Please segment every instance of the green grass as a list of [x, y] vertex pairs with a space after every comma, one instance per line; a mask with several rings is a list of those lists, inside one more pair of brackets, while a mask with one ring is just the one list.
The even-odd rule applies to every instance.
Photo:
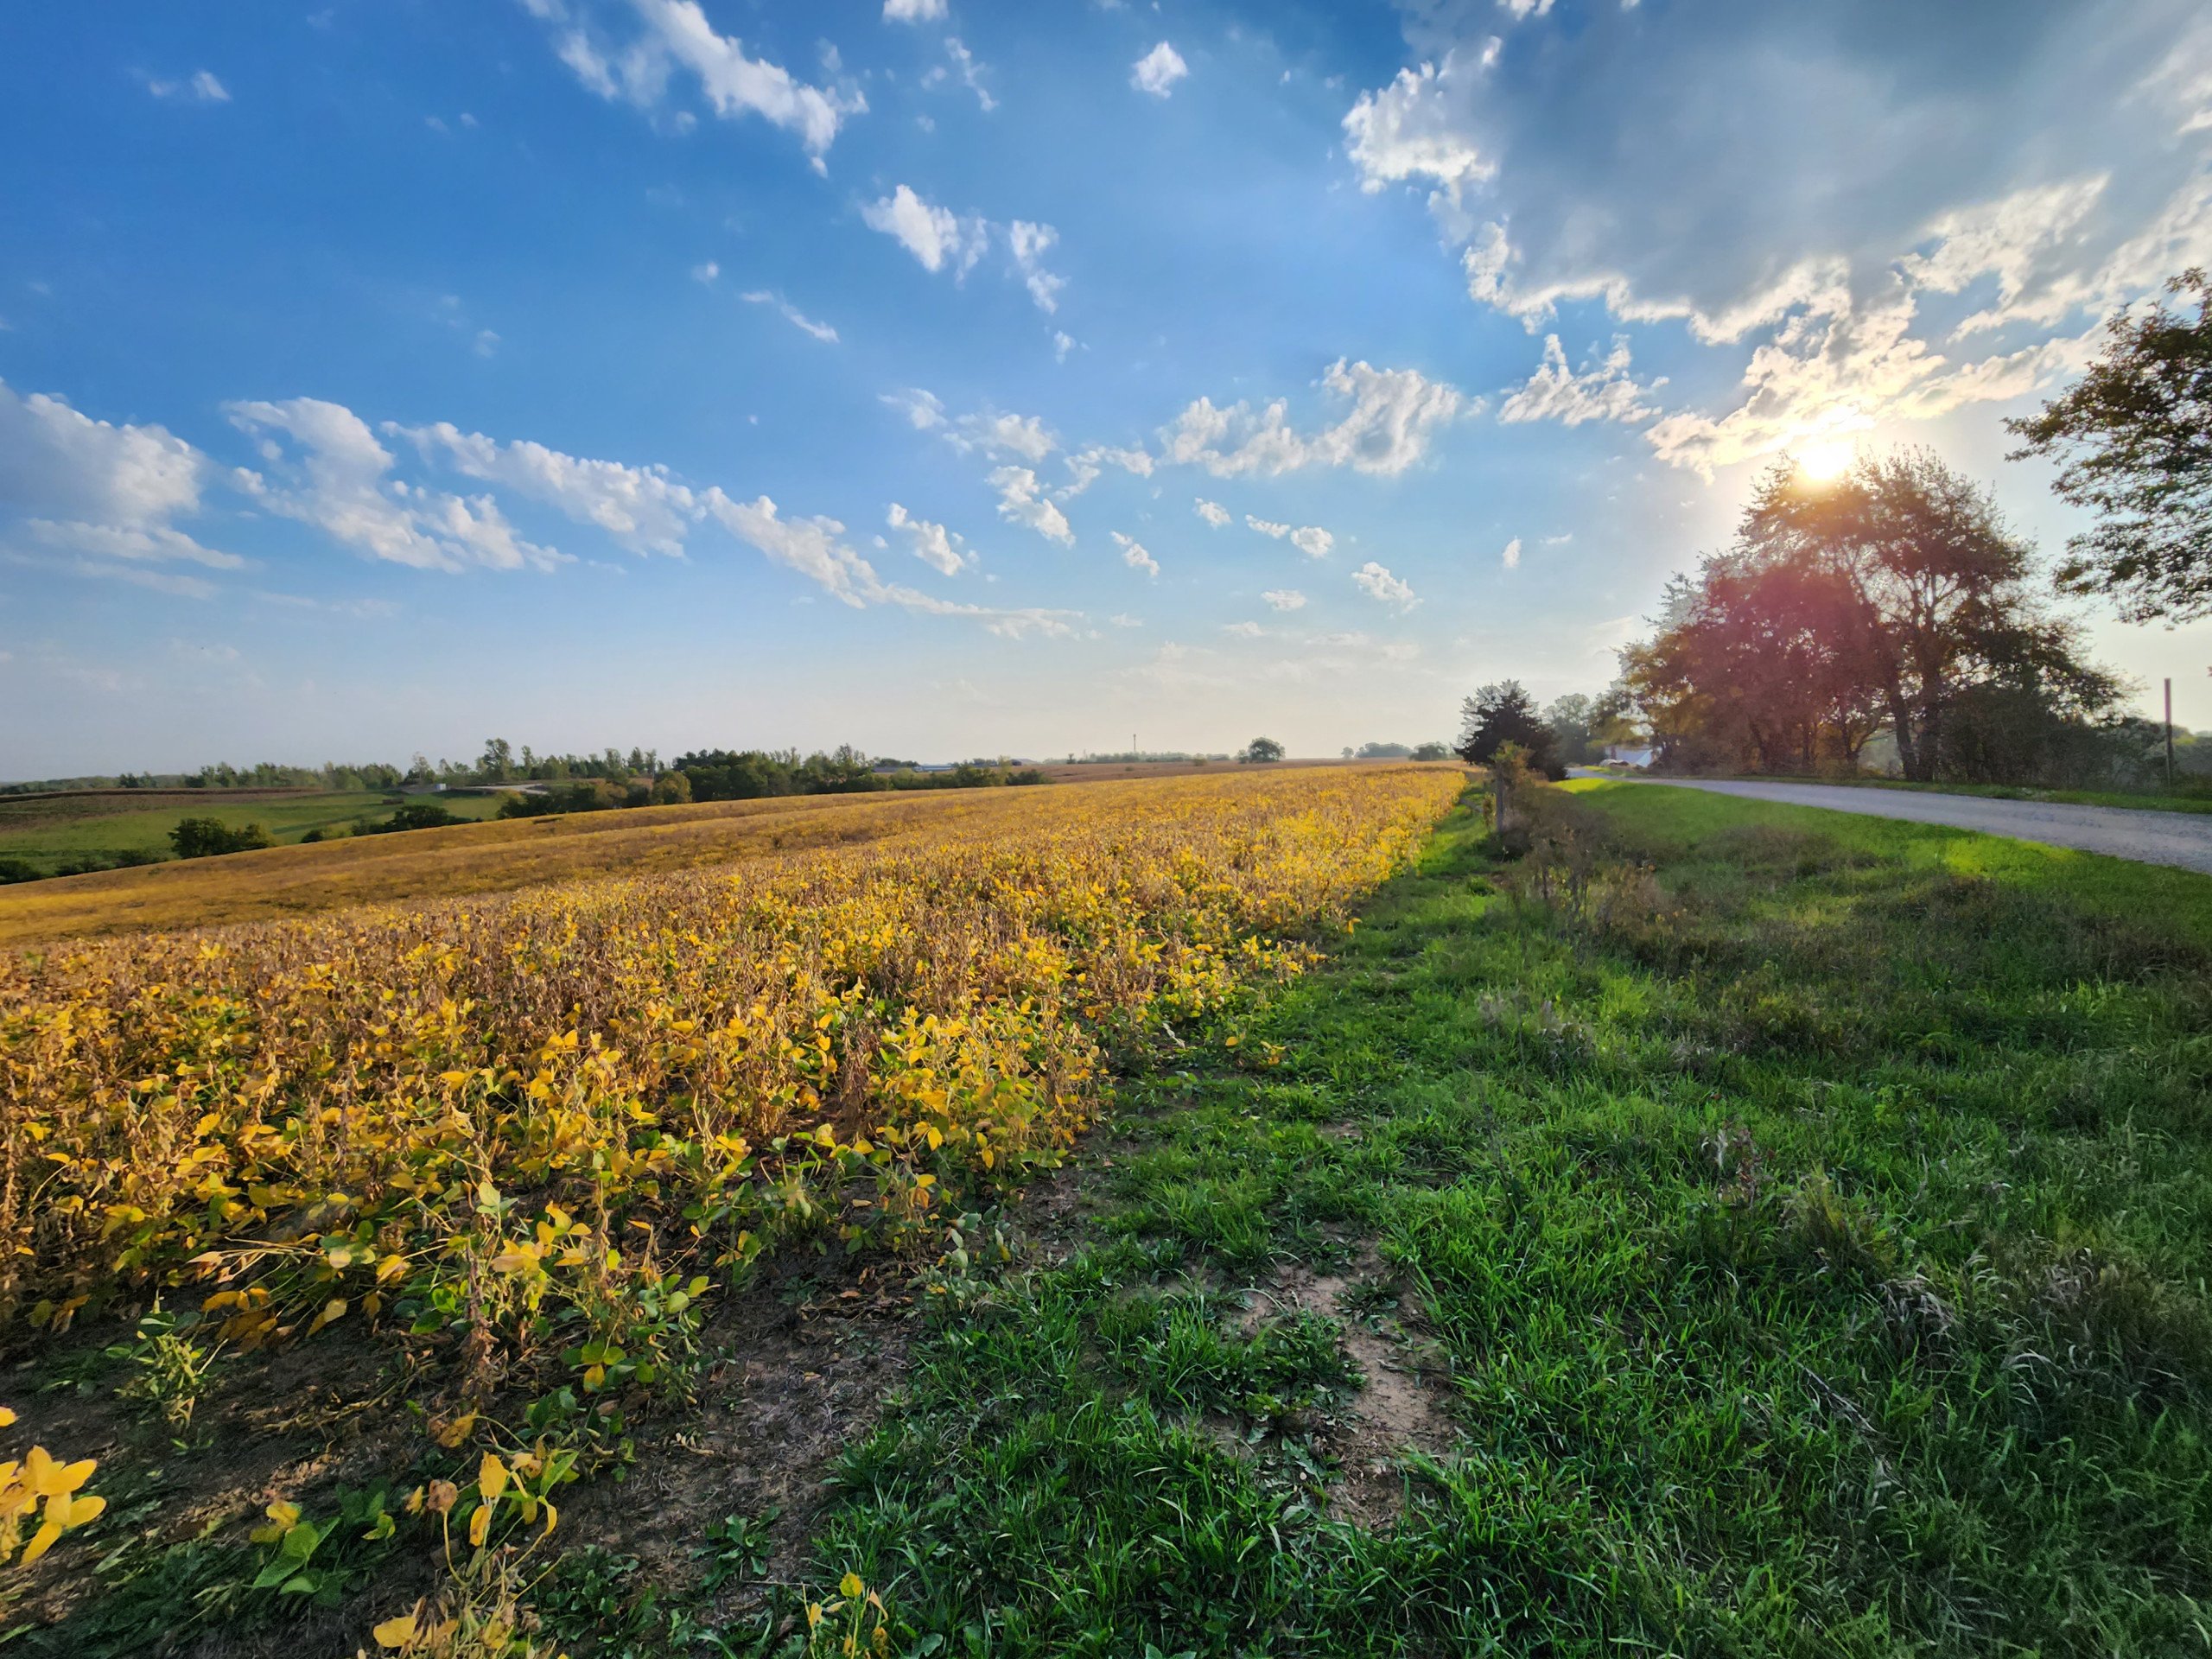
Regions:
[[[1535, 853], [1507, 861], [1463, 814], [1318, 972], [1126, 1092], [1122, 1116], [1088, 1153], [1105, 1201], [1071, 1255], [941, 1297], [961, 1309], [920, 1346], [908, 1389], [846, 1459], [816, 1542], [823, 1586], [851, 1569], [885, 1597], [898, 1652], [958, 1655], [1386, 1654], [2173, 1655], [2212, 1648], [2212, 880], [1954, 831], [1603, 783], [1544, 796]], [[1440, 1355], [1449, 1446], [1404, 1465], [1408, 1506], [1394, 1524], [1353, 1526], [1331, 1510], [1357, 1386], [1327, 1315], [1247, 1320], [1236, 1292], [1299, 1262], [1324, 1269], [1367, 1263], [1358, 1306], [1385, 1309], [1402, 1293], [1410, 1335]]]
[[[168, 831], [184, 817], [214, 817], [232, 829], [251, 822], [262, 824], [279, 844], [296, 842], [312, 829], [334, 830], [391, 817], [395, 797], [384, 791], [301, 791], [281, 792], [162, 791], [157, 804], [142, 805], [127, 793], [102, 791], [48, 798], [0, 798], [0, 858], [20, 858], [45, 872], [69, 861], [124, 853], [169, 856]], [[496, 795], [416, 798], [432, 799], [458, 817], [473, 820], [496, 816], [502, 798]]]

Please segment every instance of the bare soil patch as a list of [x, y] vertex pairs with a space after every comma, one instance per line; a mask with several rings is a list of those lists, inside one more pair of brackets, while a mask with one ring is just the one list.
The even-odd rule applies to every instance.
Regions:
[[1363, 1245], [1346, 1271], [1319, 1274], [1304, 1263], [1283, 1263], [1267, 1284], [1250, 1293], [1243, 1323], [1248, 1333], [1269, 1319], [1305, 1311], [1338, 1321], [1343, 1346], [1360, 1373], [1362, 1384], [1332, 1439], [1332, 1448], [1342, 1460], [1342, 1479], [1327, 1494], [1332, 1512], [1366, 1528], [1387, 1527], [1405, 1508], [1404, 1455], [1410, 1451], [1440, 1453], [1449, 1448], [1454, 1434], [1448, 1408], [1449, 1367], [1439, 1345], [1421, 1336], [1405, 1294], [1388, 1295], [1386, 1269], [1370, 1245]]

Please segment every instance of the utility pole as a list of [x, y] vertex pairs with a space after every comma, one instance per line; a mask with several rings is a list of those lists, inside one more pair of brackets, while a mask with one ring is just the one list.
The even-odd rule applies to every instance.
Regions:
[[2175, 760], [2172, 714], [2172, 682], [2170, 676], [2164, 679], [2164, 741], [2166, 781], [2170, 789], [2173, 786], [2175, 779]]

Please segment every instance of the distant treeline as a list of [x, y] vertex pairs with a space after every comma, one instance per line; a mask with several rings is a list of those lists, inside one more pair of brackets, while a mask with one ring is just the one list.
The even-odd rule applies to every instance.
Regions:
[[1203, 753], [1178, 751], [1150, 751], [1134, 750], [1127, 752], [1077, 754], [1071, 752], [1066, 757], [1065, 764], [1078, 765], [1103, 764], [1141, 764], [1228, 762], [1234, 758], [1227, 753]]
[[671, 769], [688, 779], [690, 798], [702, 801], [742, 799], [801, 794], [854, 793], [899, 790], [1040, 785], [1047, 779], [1036, 768], [1020, 768], [1005, 759], [969, 760], [944, 770], [924, 772], [907, 763], [874, 760], [849, 745], [833, 751], [801, 757], [798, 751], [696, 750], [677, 758]]
[[410, 785], [480, 786], [491, 784], [594, 779], [625, 783], [637, 776], [656, 776], [662, 768], [656, 751], [634, 747], [626, 752], [613, 747], [598, 754], [537, 754], [526, 744], [518, 751], [505, 739], [493, 739], [474, 761], [431, 760], [418, 752], [404, 767], [380, 762], [327, 763], [318, 766], [292, 766], [264, 761], [245, 768], [219, 762], [185, 773], [123, 772], [0, 785], [0, 794], [105, 789], [147, 790], [294, 788], [353, 791], [387, 791]]
[[[386, 791], [410, 786], [476, 787], [593, 781], [615, 785], [620, 798], [571, 791], [560, 798], [591, 803], [591, 807], [645, 804], [652, 783], [675, 772], [735, 772], [730, 792], [696, 794], [701, 779], [692, 777], [696, 799], [740, 798], [766, 795], [1043, 782], [1041, 774], [1021, 771], [1006, 759], [969, 760], [954, 767], [925, 772], [916, 761], [868, 757], [851, 745], [802, 757], [797, 750], [698, 750], [664, 765], [656, 749], [610, 747], [598, 754], [537, 753], [531, 747], [493, 738], [473, 761], [429, 759], [418, 753], [404, 766], [376, 762], [293, 766], [266, 761], [244, 767], [218, 762], [186, 773], [127, 772], [0, 784], [0, 794], [116, 789], [156, 791], [297, 788], [347, 791]], [[641, 779], [649, 787], [645, 799], [629, 800], [630, 787]]]
[[1440, 741], [1429, 741], [1412, 746], [1392, 742], [1371, 741], [1353, 748], [1346, 746], [1341, 752], [1343, 759], [1373, 760], [1408, 759], [1421, 761], [1446, 760], [1453, 753], [1451, 746]]

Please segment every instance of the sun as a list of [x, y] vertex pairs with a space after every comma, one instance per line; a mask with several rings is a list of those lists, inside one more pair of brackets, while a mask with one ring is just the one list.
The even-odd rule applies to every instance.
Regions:
[[1841, 476], [1852, 465], [1855, 457], [1854, 449], [1849, 442], [1840, 440], [1830, 440], [1807, 445], [1796, 451], [1795, 459], [1800, 476], [1812, 483], [1827, 483]]

